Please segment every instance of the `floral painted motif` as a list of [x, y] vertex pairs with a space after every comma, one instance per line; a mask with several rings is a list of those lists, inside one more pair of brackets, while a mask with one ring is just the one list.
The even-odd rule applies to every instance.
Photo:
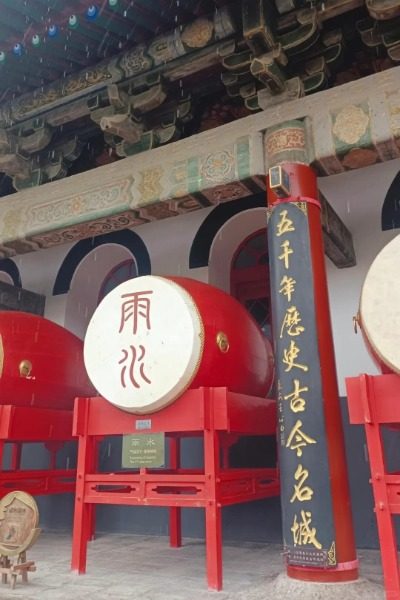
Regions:
[[369, 116], [365, 112], [360, 106], [351, 105], [342, 109], [336, 116], [333, 127], [333, 133], [339, 140], [349, 145], [357, 144], [367, 132], [370, 120]]
[[200, 18], [188, 25], [187, 25], [182, 33], [181, 38], [185, 45], [191, 48], [201, 48], [205, 46], [209, 43], [211, 39], [213, 34], [214, 26], [212, 22], [204, 18]]
[[223, 150], [209, 155], [202, 163], [201, 172], [202, 179], [207, 183], [213, 183], [215, 184], [229, 181], [233, 178], [234, 172], [235, 162], [233, 154], [227, 150]]

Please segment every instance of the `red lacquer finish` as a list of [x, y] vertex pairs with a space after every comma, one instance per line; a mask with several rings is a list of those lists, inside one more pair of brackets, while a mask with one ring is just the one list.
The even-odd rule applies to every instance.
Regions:
[[[201, 388], [187, 391], [174, 402], [162, 410], [140, 417], [149, 427], [145, 433], [165, 433], [169, 446], [169, 464], [163, 469], [146, 468], [100, 473], [97, 463], [99, 440], [110, 435], [131, 434], [135, 429], [136, 419], [129, 413], [118, 409], [102, 398], [76, 398], [73, 432], [79, 439], [71, 568], [82, 574], [86, 572], [87, 543], [94, 531], [93, 526], [96, 506], [110, 504], [124, 506], [167, 507], [169, 511], [170, 545], [175, 548], [182, 545], [181, 508], [202, 508], [205, 514], [206, 560], [208, 588], [222, 590], [223, 578], [222, 535], [222, 507], [279, 495], [278, 471], [274, 468], [231, 468], [227, 451], [241, 436], [274, 435], [276, 430], [276, 404], [274, 400], [235, 394], [224, 388]], [[195, 437], [202, 440], [203, 466], [199, 468], [189, 468], [181, 464], [180, 440]]]
[[[75, 396], [86, 394], [93, 394], [93, 389], [87, 377], [83, 362], [83, 342], [65, 329], [50, 321], [36, 315], [20, 312], [5, 312], [0, 312], [0, 334], [1, 338], [0, 353], [0, 405], [6, 405], [72, 410]], [[31, 371], [20, 372], [22, 362], [31, 363]]]
[[400, 596], [400, 574], [397, 545], [397, 539], [394, 516], [400, 516], [400, 479], [398, 473], [389, 471], [387, 464], [383, 433], [383, 426], [400, 427], [400, 375], [393, 375], [370, 376], [365, 374], [354, 378], [347, 378], [346, 382], [350, 423], [360, 425], [364, 425], [366, 436], [371, 474], [371, 480], [375, 504], [375, 513], [377, 521], [386, 596], [386, 600], [398, 600]]
[[[265, 338], [256, 322], [236, 299], [215, 287], [192, 279], [176, 277], [168, 277], [188, 292], [196, 304], [204, 326], [204, 348], [200, 366], [196, 375], [191, 383], [190, 388], [223, 386], [234, 392], [254, 396], [265, 397], [271, 387], [274, 374], [272, 349], [269, 341]], [[221, 331], [227, 336], [229, 347], [228, 352], [221, 352], [217, 345], [217, 336]]]
[[[336, 547], [338, 568], [332, 569], [301, 568], [293, 566], [288, 567], [288, 575], [294, 578], [308, 581], [331, 582], [350, 581], [358, 578], [357, 561], [353, 529], [344, 440], [336, 372], [330, 313], [320, 209], [318, 203], [312, 200], [318, 198], [317, 180], [314, 171], [306, 165], [289, 163], [283, 166], [290, 176], [292, 198], [301, 197], [302, 201], [309, 199], [308, 204], [309, 225], [315, 297], [315, 313], [322, 378], [323, 398], [325, 416], [329, 463], [334, 519], [336, 534]], [[268, 200], [270, 204], [279, 200], [268, 187]]]

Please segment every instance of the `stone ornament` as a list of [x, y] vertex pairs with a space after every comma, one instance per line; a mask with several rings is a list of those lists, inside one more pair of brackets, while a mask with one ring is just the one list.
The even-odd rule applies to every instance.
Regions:
[[36, 541], [40, 533], [39, 524], [39, 511], [36, 502], [32, 496], [22, 491], [12, 491], [0, 500], [0, 555], [10, 557], [17, 556], [29, 549]]

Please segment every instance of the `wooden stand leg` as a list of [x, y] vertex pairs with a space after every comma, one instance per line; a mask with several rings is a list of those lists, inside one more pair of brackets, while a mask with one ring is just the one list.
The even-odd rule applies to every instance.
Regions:
[[96, 505], [94, 504], [89, 504], [88, 507], [88, 518], [89, 522], [88, 535], [88, 542], [92, 541], [95, 539], [96, 527]]
[[210, 502], [205, 511], [206, 521], [206, 555], [207, 575], [208, 587], [218, 591], [222, 589], [222, 574], [223, 570], [222, 563], [222, 534], [221, 509], [217, 506], [216, 502]]
[[206, 528], [206, 558], [208, 587], [217, 590], [222, 590], [223, 569], [222, 562], [222, 528], [221, 507], [219, 503], [219, 493], [218, 482], [220, 470], [220, 440], [218, 432], [214, 428], [214, 405], [212, 396], [207, 396], [206, 411], [209, 423], [208, 427], [204, 432], [204, 469], [206, 480], [206, 486], [207, 502], [205, 510]]
[[[0, 559], [0, 565], [2, 569], [9, 569], [10, 567], [10, 561], [8, 557], [6, 556], [1, 556]], [[1, 576], [1, 580], [2, 584], [7, 584], [8, 581], [8, 577], [7, 573], [3, 571]]]
[[20, 574], [23, 582], [28, 583], [28, 572], [32, 572], [36, 571], [36, 567], [34, 561], [27, 561], [26, 552], [22, 551], [18, 556], [14, 563], [8, 556], [0, 555], [0, 568], [2, 577], [1, 580], [3, 584], [7, 582], [9, 576], [11, 589], [14, 589], [16, 585], [18, 576]]
[[[181, 507], [171, 507], [169, 510], [169, 526], [170, 546], [177, 548], [182, 546], [181, 519]], [[177, 437], [172, 437], [169, 439], [170, 459], [170, 463], [171, 469], [175, 470], [180, 467], [180, 439]]]
[[[88, 505], [89, 515], [89, 519], [90, 525], [88, 531], [88, 541], [92, 541], [95, 539], [96, 529], [96, 506], [97, 505], [93, 504]], [[98, 472], [99, 468], [99, 458], [98, 460], [99, 452], [99, 443], [94, 437], [93, 441], [92, 462], [90, 466], [91, 472]]]
[[93, 522], [93, 512], [90, 505], [84, 502], [85, 474], [92, 472], [90, 466], [94, 464], [94, 455], [96, 445], [94, 439], [85, 435], [79, 438], [78, 458], [77, 467], [77, 479], [75, 503], [74, 523], [73, 528], [72, 552], [71, 569], [81, 574], [86, 573], [87, 543], [92, 532]]
[[[18, 563], [26, 563], [27, 561], [26, 556], [26, 552], [22, 552], [19, 556], [18, 561]], [[22, 570], [21, 576], [22, 578], [23, 583], [28, 583], [28, 573], [26, 570]]]
[[75, 502], [75, 508], [73, 534], [71, 569], [78, 572], [80, 574], [84, 574], [86, 571], [87, 547], [88, 537], [88, 530], [90, 519], [90, 513], [88, 505], [83, 502], [83, 497], [77, 495]]
[[181, 522], [181, 507], [171, 507], [169, 510], [169, 524], [170, 546], [176, 548], [183, 546], [182, 545]]
[[371, 471], [371, 478], [375, 503], [375, 507], [382, 559], [382, 567], [387, 600], [398, 600], [400, 597], [400, 582], [399, 567], [397, 545], [397, 538], [392, 515], [389, 508], [389, 500], [387, 486], [384, 479], [384, 474], [386, 470], [384, 451], [384, 447], [379, 424], [366, 424], [365, 428], [368, 446]]

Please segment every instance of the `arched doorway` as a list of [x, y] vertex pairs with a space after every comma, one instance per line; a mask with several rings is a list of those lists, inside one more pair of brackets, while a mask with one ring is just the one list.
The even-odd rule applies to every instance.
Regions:
[[[233, 256], [230, 269], [231, 293], [246, 309], [255, 319], [265, 335], [272, 341], [271, 318], [270, 289], [268, 262], [267, 232], [265, 227], [254, 232], [242, 241]], [[266, 466], [273, 467], [276, 463], [276, 440], [272, 438], [247, 437], [242, 439], [231, 448], [230, 458], [233, 464], [238, 467], [257, 466]]]
[[266, 227], [253, 233], [242, 242], [234, 254], [231, 264], [230, 276], [231, 278], [231, 294], [242, 304], [258, 323], [266, 336], [270, 339], [272, 338], [271, 332], [270, 289], [269, 279], [268, 260], [267, 238]]
[[106, 276], [100, 288], [98, 299], [98, 305], [102, 301], [105, 296], [120, 284], [130, 279], [137, 277], [138, 273], [136, 262], [134, 259], [129, 259], [121, 262], [111, 269], [109, 273]]

